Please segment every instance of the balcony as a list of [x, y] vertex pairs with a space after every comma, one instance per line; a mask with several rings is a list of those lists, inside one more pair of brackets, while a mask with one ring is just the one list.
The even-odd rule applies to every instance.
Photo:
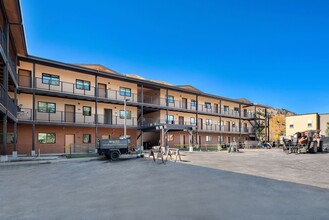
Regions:
[[[76, 95], [95, 98], [96, 96], [96, 91], [98, 90], [98, 97], [103, 99], [121, 101], [125, 99], [129, 99], [129, 102], [137, 102], [137, 94], [133, 93], [130, 93], [129, 96], [121, 94], [120, 91], [108, 89], [103, 89], [92, 86], [89, 86], [84, 89], [77, 89], [77, 85], [76, 83], [73, 83], [61, 81], [56, 81], [54, 80], [50, 84], [48, 80], [46, 84], [43, 79], [39, 77], [36, 77], [35, 84], [35, 89], [60, 93], [67, 94]], [[31, 88], [31, 82], [32, 77], [24, 76], [20, 75], [19, 86], [23, 88]]]
[[202, 112], [204, 113], [208, 113], [219, 114], [219, 109], [213, 106], [199, 105], [198, 106], [198, 111], [202, 113]]
[[[54, 113], [49, 113], [39, 112], [35, 109], [35, 121], [42, 122], [64, 123], [85, 124], [95, 125], [96, 123], [95, 118], [95, 114], [90, 114], [92, 115], [87, 116], [82, 113], [77, 113], [61, 111], [57, 111]], [[96, 116], [99, 125], [109, 125], [124, 126], [124, 119], [117, 116], [106, 116], [99, 114]], [[21, 121], [32, 121], [32, 109], [22, 108], [18, 114], [17, 118]], [[134, 117], [126, 120], [126, 126], [137, 126], [137, 119]]]
[[7, 103], [7, 108], [10, 113], [15, 117], [17, 116], [17, 107], [14, 102], [7, 94], [5, 90], [1, 84], [0, 87], [0, 101], [3, 106], [5, 106], [6, 101]]

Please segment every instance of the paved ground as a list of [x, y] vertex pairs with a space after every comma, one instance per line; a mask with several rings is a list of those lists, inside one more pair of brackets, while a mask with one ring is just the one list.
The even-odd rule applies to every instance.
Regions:
[[189, 160], [191, 164], [206, 167], [253, 175], [275, 179], [321, 187], [329, 189], [329, 153], [307, 154], [289, 154], [283, 153], [281, 149], [273, 149], [269, 150], [265, 149], [259, 149], [253, 150], [243, 149], [238, 153], [227, 153], [226, 151], [218, 152], [203, 152], [183, 153], [186, 155], [185, 160]]
[[[329, 190], [327, 189], [264, 178], [193, 165], [189, 162], [183, 163], [168, 162], [167, 164], [156, 164], [150, 159], [145, 158], [133, 160], [112, 162], [103, 160], [62, 162], [58, 163], [17, 166], [0, 166], [0, 213], [1, 219], [113, 219], [118, 220], [125, 219], [165, 219], [169, 220], [198, 219], [202, 220], [221, 219], [296, 219], [300, 220], [309, 219], [328, 219], [329, 213]], [[198, 153], [190, 153], [183, 159], [192, 159]], [[230, 157], [244, 157], [240, 155], [231, 155]], [[212, 156], [222, 154], [213, 152]]]

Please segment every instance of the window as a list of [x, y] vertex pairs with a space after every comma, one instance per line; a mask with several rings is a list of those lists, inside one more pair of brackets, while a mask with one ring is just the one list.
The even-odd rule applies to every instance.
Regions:
[[196, 107], [196, 100], [191, 100], [191, 107]]
[[234, 107], [234, 113], [235, 115], [239, 115], [239, 108], [238, 107]]
[[83, 106], [83, 116], [91, 116], [91, 107], [85, 106]]
[[212, 124], [212, 120], [210, 119], [206, 119], [206, 125], [211, 125]]
[[307, 125], [309, 128], [312, 127], [312, 121], [308, 121]]
[[236, 137], [233, 137], [233, 142], [236, 142]]
[[[13, 144], [14, 142], [14, 133], [7, 133], [7, 144]], [[3, 133], [0, 133], [0, 144], [4, 143], [3, 142]]]
[[60, 82], [59, 80], [59, 76], [50, 74], [43, 73], [42, 76], [42, 83], [44, 84], [48, 84], [52, 85], [59, 86]]
[[294, 123], [292, 122], [290, 122], [289, 128], [294, 128]]
[[80, 80], [77, 79], [76, 82], [76, 89], [86, 90], [90, 90], [90, 81]]
[[229, 106], [224, 106], [224, 112], [229, 112]]
[[224, 136], [218, 136], [218, 142], [223, 143], [224, 141]]
[[205, 108], [207, 109], [211, 109], [211, 103], [207, 102], [205, 102]]
[[91, 143], [91, 134], [83, 134], [83, 143]]
[[56, 105], [55, 103], [43, 102], [39, 101], [38, 104], [38, 112], [49, 113], [56, 113]]
[[208, 142], [212, 141], [212, 136], [206, 136], [206, 142]]
[[196, 118], [192, 117], [190, 119], [190, 124], [193, 125], [195, 124], [195, 119]]
[[131, 97], [131, 89], [129, 88], [120, 87], [120, 96]]
[[54, 133], [38, 133], [38, 143], [49, 144], [57, 143], [56, 142], [56, 134]]
[[174, 103], [174, 96], [167, 96], [167, 99], [168, 103]]
[[167, 115], [167, 120], [169, 124], [173, 124], [174, 120], [174, 116], [172, 115]]
[[[126, 110], [126, 119], [131, 119], [131, 111], [130, 110]], [[124, 114], [124, 110], [120, 110], [120, 119], [124, 119], [125, 115]]]

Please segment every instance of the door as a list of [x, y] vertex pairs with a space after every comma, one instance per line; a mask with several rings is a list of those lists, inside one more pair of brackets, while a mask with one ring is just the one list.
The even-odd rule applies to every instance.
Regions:
[[214, 113], [218, 113], [218, 104], [214, 104]]
[[19, 86], [31, 88], [31, 71], [25, 70], [20, 69], [19, 72]]
[[184, 117], [183, 116], [179, 116], [179, 125], [184, 125]]
[[74, 150], [75, 136], [74, 134], [65, 134], [65, 142], [64, 140], [65, 148], [65, 153], [67, 154], [72, 152], [73, 154]]
[[114, 123], [112, 121], [112, 109], [104, 109], [104, 124], [110, 124]]
[[75, 122], [75, 107], [76, 106], [72, 105], [65, 104], [65, 122]]
[[183, 109], [187, 109], [187, 99], [186, 98], [182, 98], [182, 107]]
[[204, 119], [200, 118], [198, 120], [198, 127], [201, 131], [203, 128], [203, 120]]
[[107, 96], [107, 88], [106, 84], [98, 83], [98, 97], [106, 98]]
[[200, 135], [199, 137], [199, 141], [198, 144], [200, 148], [202, 146], [201, 137]]
[[186, 145], [185, 140], [185, 135], [182, 135], [181, 133], [180, 138], [180, 147], [184, 147], [185, 149]]
[[230, 122], [227, 122], [227, 126], [225, 127], [227, 127], [227, 131], [230, 131]]

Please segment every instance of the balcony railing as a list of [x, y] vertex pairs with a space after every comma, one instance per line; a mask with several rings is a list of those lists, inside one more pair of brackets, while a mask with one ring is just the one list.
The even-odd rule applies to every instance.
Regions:
[[[137, 102], [137, 93], [130, 93], [128, 97], [127, 94], [121, 94], [120, 91], [107, 89], [103, 89], [92, 86], [87, 87], [84, 89], [77, 88], [77, 84], [68, 82], [60, 81], [54, 81], [50, 82], [48, 81], [45, 83], [43, 79], [39, 77], [36, 77], [35, 88], [37, 89], [55, 92], [63, 93], [68, 94], [85, 96], [90, 97], [96, 97], [96, 90], [98, 93], [98, 97], [101, 98], [113, 100], [123, 101], [125, 99], [130, 101], [128, 102]], [[20, 79], [19, 82], [21, 87], [26, 88], [31, 88], [31, 77], [19, 75]]]
[[17, 116], [17, 107], [12, 99], [7, 95], [5, 90], [1, 84], [0, 87], [0, 98], [1, 104], [5, 106], [6, 101], [7, 103], [7, 108], [11, 114], [15, 117]]
[[[87, 115], [83, 115], [83, 113], [77, 113], [61, 111], [57, 111], [54, 113], [50, 113], [38, 112], [38, 110], [35, 110], [35, 121], [44, 122], [70, 123], [83, 124], [96, 124], [95, 118], [95, 114]], [[97, 124], [110, 125], [124, 125], [124, 119], [117, 116], [105, 116], [98, 113], [97, 117]], [[32, 109], [23, 108], [25, 109], [21, 109], [17, 116], [19, 120], [29, 121], [33, 120], [32, 115]], [[126, 126], [137, 126], [137, 119], [134, 117], [126, 119]]]
[[5, 45], [7, 45], [7, 41], [4, 34], [0, 28], [0, 44], [5, 54], [6, 54], [7, 50], [7, 46]]

